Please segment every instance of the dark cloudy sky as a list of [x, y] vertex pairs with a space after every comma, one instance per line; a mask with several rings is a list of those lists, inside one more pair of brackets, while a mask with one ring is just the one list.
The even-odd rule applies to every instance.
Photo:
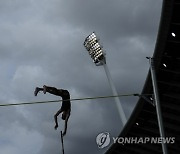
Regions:
[[[109, 95], [113, 94], [110, 89], [102, 66], [97, 67], [93, 63], [83, 45], [84, 40], [91, 32], [95, 31], [98, 36], [107, 54], [107, 63], [114, 83], [119, 94], [140, 93], [144, 84], [147, 74], [149, 66], [146, 56], [152, 56], [154, 50], [158, 29], [162, 4], [162, 0], [79, 0], [0, 0], [0, 104], [26, 102], [45, 100], [56, 100], [61, 98], [50, 95], [45, 95], [41, 93], [36, 97], [33, 96], [34, 88], [37, 86], [49, 85], [70, 90], [71, 98], [91, 97]], [[32, 105], [12, 107], [0, 107], [0, 154], [58, 154], [61, 152], [60, 137], [60, 129], [62, 131], [64, 124], [59, 117], [59, 127], [58, 132], [54, 130], [53, 114], [60, 108], [61, 103], [52, 103], [50, 104]], [[115, 104], [114, 99], [103, 99], [101, 100], [89, 100], [72, 102], [72, 112], [69, 120], [68, 131], [64, 139], [65, 153], [68, 154], [100, 154], [107, 150], [108, 146], [104, 149], [98, 149], [95, 139], [98, 134], [105, 131], [109, 132], [113, 136], [117, 136], [123, 128]], [[138, 99], [130, 96], [126, 98], [121, 98], [122, 105], [127, 117], [130, 115]]]

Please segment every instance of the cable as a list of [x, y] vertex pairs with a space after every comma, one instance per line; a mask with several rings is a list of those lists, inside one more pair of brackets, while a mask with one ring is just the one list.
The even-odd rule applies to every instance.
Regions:
[[[133, 96], [141, 96], [138, 94], [120, 94], [122, 95], [117, 95], [105, 96], [89, 97], [79, 98], [67, 100], [64, 100], [65, 101], [77, 101], [86, 100], [101, 99], [109, 98], [118, 97]], [[21, 105], [25, 105], [40, 104], [50, 103], [57, 102], [62, 102], [63, 100], [52, 100], [50, 101], [43, 101], [33, 102], [17, 103], [4, 104], [0, 104], [0, 107], [15, 106]], [[142, 94], [145, 95], [152, 95], [150, 94]]]

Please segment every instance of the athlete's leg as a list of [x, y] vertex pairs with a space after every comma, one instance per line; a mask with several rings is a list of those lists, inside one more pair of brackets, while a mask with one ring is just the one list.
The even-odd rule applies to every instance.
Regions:
[[64, 128], [63, 136], [66, 134], [67, 130], [67, 126], [68, 120], [70, 116], [70, 110], [66, 111], [65, 112], [66, 115]]
[[55, 127], [53, 128], [57, 129], [58, 127], [58, 122], [57, 118], [62, 111], [61, 109], [59, 110], [58, 110], [56, 114], [54, 116], [55, 123]]
[[60, 96], [60, 92], [62, 92], [58, 89], [57, 88], [44, 85], [43, 87], [43, 91], [45, 95], [46, 93], [47, 92], [54, 95]]

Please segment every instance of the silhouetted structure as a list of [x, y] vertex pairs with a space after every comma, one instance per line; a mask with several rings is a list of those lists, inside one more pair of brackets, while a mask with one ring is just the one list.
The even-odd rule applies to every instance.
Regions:
[[[155, 49], [153, 57], [154, 59], [157, 78], [158, 87], [159, 93], [165, 133], [165, 137], [175, 137], [175, 144], [167, 144], [168, 154], [176, 154], [180, 153], [180, 89], [180, 15], [180, 0], [164, 0], [163, 3], [161, 18], [157, 40]], [[156, 112], [156, 108], [141, 97], [138, 102], [130, 118], [120, 134], [119, 137], [160, 137], [159, 131]], [[162, 149], [161, 144], [124, 144], [124, 145], [116, 143], [111, 146], [107, 151], [106, 154], [162, 154]], [[150, 71], [143, 89], [142, 94], [153, 93], [152, 83], [151, 78]]]

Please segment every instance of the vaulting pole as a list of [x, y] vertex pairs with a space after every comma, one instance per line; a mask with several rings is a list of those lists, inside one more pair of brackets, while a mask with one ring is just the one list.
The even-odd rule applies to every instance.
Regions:
[[62, 153], [64, 154], [64, 148], [63, 137], [62, 130], [61, 132], [61, 139], [62, 149]]

